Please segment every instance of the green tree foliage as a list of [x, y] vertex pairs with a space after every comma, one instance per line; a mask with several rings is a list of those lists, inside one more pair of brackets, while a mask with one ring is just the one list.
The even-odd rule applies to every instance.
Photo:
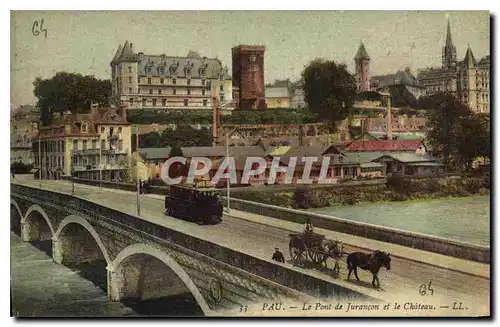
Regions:
[[[318, 115], [305, 110], [287, 109], [268, 109], [264, 110], [234, 110], [231, 114], [221, 115], [221, 123], [238, 125], [245, 124], [287, 124], [310, 123], [317, 123], [319, 120]], [[196, 124], [211, 125], [213, 117], [211, 110], [201, 110], [191, 111], [187, 110], [183, 112], [172, 111], [140, 110], [127, 110], [127, 117], [128, 121], [134, 124], [138, 123], [141, 124], [177, 124], [180, 122], [187, 124]]]
[[373, 91], [364, 91], [366, 92], [361, 92], [356, 95], [355, 100], [358, 101], [382, 101], [382, 97], [379, 92]]
[[345, 65], [337, 64], [332, 61], [327, 61], [320, 59], [316, 59], [308, 64], [302, 73], [302, 77], [304, 81], [305, 100], [309, 108], [312, 112], [316, 113], [322, 118], [334, 121], [344, 120], [349, 115], [349, 110], [352, 106], [356, 95], [356, 83], [354, 78], [347, 70]]
[[212, 145], [212, 130], [207, 128], [195, 129], [188, 125], [178, 125], [175, 130], [166, 130], [161, 133], [153, 132], [140, 135], [139, 139], [140, 147], [143, 148], [160, 148], [169, 146], [174, 147], [206, 146]]
[[472, 114], [461, 119], [460, 126], [460, 130], [457, 134], [456, 149], [461, 159], [461, 163], [471, 170], [473, 160], [478, 157], [490, 157], [490, 126], [489, 117], [482, 115]]
[[429, 107], [435, 108], [429, 113], [428, 122], [430, 130], [427, 135], [431, 147], [439, 152], [442, 152], [445, 165], [449, 163], [458, 138], [458, 134], [460, 131], [460, 125], [462, 118], [469, 115], [470, 113], [469, 109], [458, 100], [450, 94], [440, 93], [428, 98]]
[[90, 108], [91, 101], [104, 106], [108, 105], [109, 98], [111, 94], [111, 82], [108, 80], [101, 80], [97, 79], [93, 76], [83, 76], [79, 74], [63, 72], [59, 72], [50, 79], [42, 79], [38, 76], [34, 82], [34, 94], [38, 100], [37, 104], [40, 109], [41, 122], [45, 125], [50, 124], [52, 113], [70, 110], [74, 112], [87, 112]]
[[418, 102], [415, 96], [407, 89], [405, 85], [396, 85], [388, 87], [391, 95], [392, 107], [403, 108], [418, 108]]
[[489, 117], [472, 113], [467, 106], [463, 104], [456, 98], [449, 94], [440, 93], [426, 98], [426, 107], [435, 109], [429, 111], [428, 122], [429, 126], [428, 139], [430, 146], [438, 153], [443, 153], [445, 166], [449, 164], [452, 156], [456, 157], [460, 163], [465, 165], [470, 169], [473, 159], [479, 156], [490, 157], [490, 128]]

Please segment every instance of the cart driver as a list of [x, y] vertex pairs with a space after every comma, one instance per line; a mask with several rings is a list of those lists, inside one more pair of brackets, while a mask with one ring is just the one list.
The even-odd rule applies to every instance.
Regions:
[[306, 233], [313, 233], [314, 229], [314, 228], [310, 220], [310, 218], [307, 218], [306, 221], [304, 229], [305, 234]]
[[307, 247], [310, 247], [312, 239], [314, 228], [310, 220], [310, 218], [307, 218], [306, 221], [304, 229], [304, 239]]

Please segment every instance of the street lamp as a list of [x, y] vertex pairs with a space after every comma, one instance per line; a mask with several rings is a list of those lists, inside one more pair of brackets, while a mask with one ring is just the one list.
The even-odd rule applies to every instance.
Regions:
[[136, 159], [135, 157], [136, 163], [136, 186], [137, 206], [137, 215], [140, 216], [140, 194], [139, 163], [139, 119], [141, 118], [144, 111], [141, 108], [140, 115], [138, 115], [137, 121], [135, 125], [136, 139], [135, 138], [136, 144]]
[[[227, 211], [229, 214], [230, 210], [230, 177], [226, 183], [227, 187]], [[229, 145], [228, 130], [224, 129], [226, 141], [225, 140], [226, 152], [226, 158], [229, 158]], [[232, 103], [229, 101], [222, 103], [223, 104], [218, 103], [218, 109], [220, 109], [227, 106]], [[219, 100], [222, 96], [224, 92], [220, 92], [219, 96]], [[218, 117], [214, 117], [215, 120]], [[214, 124], [215, 127], [218, 124]], [[216, 133], [216, 131], [213, 132]]]
[[73, 149], [70, 156], [71, 170], [70, 170], [72, 185], [72, 196], [76, 195], [75, 194], [75, 183], [74, 179], [75, 177], [74, 160], [74, 151]]
[[137, 204], [137, 215], [140, 216], [140, 186], [139, 171], [139, 167], [138, 163], [139, 159], [139, 125], [137, 121], [136, 128], [136, 159], [135, 157], [136, 163], [136, 184]]
[[38, 141], [38, 173], [39, 185], [40, 189], [42, 188], [41, 175], [41, 165], [42, 167], [41, 160], [41, 138], [39, 134]]

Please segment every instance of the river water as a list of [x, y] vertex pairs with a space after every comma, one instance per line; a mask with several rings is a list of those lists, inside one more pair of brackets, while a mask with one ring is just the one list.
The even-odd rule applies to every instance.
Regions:
[[416, 201], [381, 203], [369, 203], [337, 208], [331, 207], [309, 209], [308, 211], [378, 225], [447, 238], [483, 246], [490, 246], [490, 196], [471, 196], [469, 197], [462, 197], [435, 199], [423, 201]]
[[148, 316], [203, 316], [202, 312], [191, 294], [184, 294], [179, 296], [140, 302], [126, 305], [122, 303], [109, 301], [103, 286], [102, 278], [85, 278], [81, 275], [89, 276], [88, 271], [84, 274], [80, 270], [68, 268], [54, 263], [43, 246], [38, 248], [29, 243], [22, 242], [19, 236], [11, 232], [11, 287], [12, 311], [15, 316], [25, 317], [29, 316], [46, 317], [107, 317]]

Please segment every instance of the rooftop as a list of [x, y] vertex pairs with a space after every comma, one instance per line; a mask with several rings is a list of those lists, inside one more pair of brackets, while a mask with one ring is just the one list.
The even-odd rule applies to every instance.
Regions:
[[288, 87], [276, 86], [269, 86], [265, 87], [265, 97], [268, 98], [288, 98], [290, 97], [290, 93], [288, 89]]
[[123, 61], [128, 62], [138, 62], [138, 76], [159, 76], [184, 78], [188, 76], [195, 78], [217, 79], [218, 78], [231, 79], [227, 67], [224, 67], [219, 59], [203, 57], [196, 51], [189, 51], [186, 57], [161, 55], [153, 55], [145, 54], [141, 52], [135, 53], [131, 44], [127, 40], [123, 46], [119, 46], [111, 62], [112, 63]]
[[415, 151], [422, 146], [422, 140], [353, 140], [348, 146], [348, 151]]

